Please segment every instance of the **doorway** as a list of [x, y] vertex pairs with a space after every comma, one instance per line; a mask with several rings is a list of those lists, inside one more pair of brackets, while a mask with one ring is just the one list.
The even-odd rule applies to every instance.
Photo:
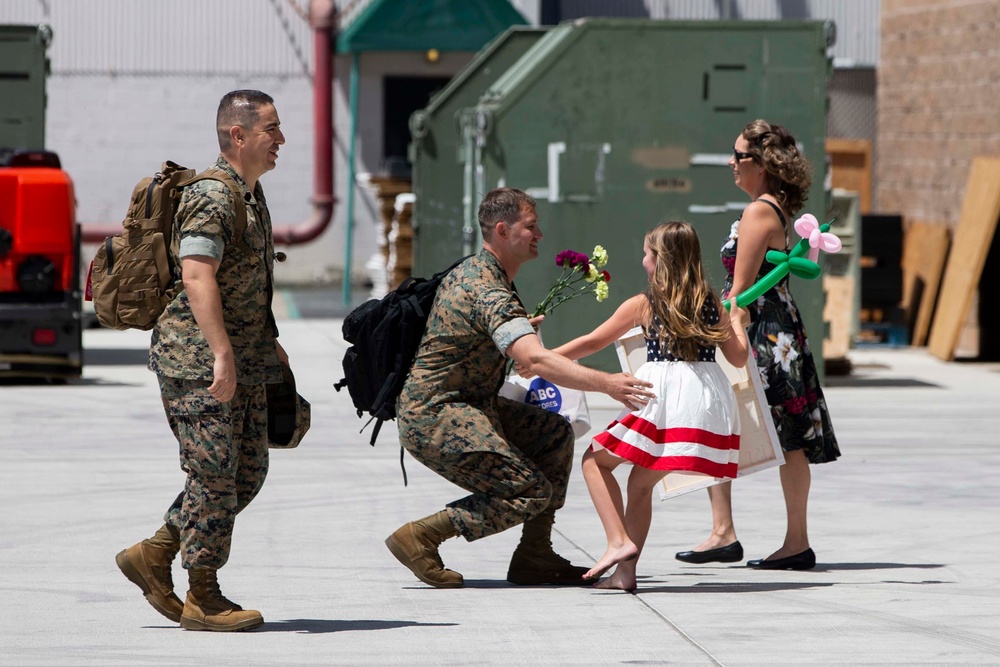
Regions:
[[387, 76], [383, 79], [383, 99], [384, 103], [382, 168], [393, 177], [410, 178], [411, 166], [408, 156], [408, 149], [411, 139], [409, 120], [412, 113], [427, 106], [431, 97], [446, 86], [451, 78], [445, 77]]

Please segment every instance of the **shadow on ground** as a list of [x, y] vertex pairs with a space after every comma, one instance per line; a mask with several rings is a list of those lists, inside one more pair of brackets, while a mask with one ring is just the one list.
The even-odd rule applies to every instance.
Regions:
[[276, 622], [268, 622], [253, 632], [294, 632], [312, 634], [318, 634], [349, 631], [366, 631], [385, 630], [414, 627], [447, 627], [459, 625], [455, 623], [423, 623], [414, 621], [396, 620], [338, 620], [316, 619], [290, 619]]

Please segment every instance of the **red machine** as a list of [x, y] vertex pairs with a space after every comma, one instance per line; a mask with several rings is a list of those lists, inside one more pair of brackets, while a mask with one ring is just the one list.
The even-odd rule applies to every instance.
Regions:
[[57, 154], [46, 151], [0, 151], [0, 376], [59, 378], [80, 376], [82, 368], [82, 358], [79, 230], [76, 221], [73, 183], [61, 166]]

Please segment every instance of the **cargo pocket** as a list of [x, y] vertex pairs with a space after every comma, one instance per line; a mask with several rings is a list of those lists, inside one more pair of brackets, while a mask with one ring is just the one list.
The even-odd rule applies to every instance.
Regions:
[[219, 402], [208, 393], [207, 386], [196, 393], [170, 398], [167, 405], [168, 420], [179, 444], [182, 467], [201, 476], [216, 476], [231, 472], [237, 461], [232, 450], [232, 412], [229, 405]]

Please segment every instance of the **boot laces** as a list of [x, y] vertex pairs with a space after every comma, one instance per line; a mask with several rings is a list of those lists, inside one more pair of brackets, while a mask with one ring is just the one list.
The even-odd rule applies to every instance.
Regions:
[[150, 565], [149, 568], [155, 578], [169, 590], [173, 590], [174, 586], [173, 585], [171, 569], [169, 565]]
[[[422, 544], [423, 550], [426, 556], [430, 558], [441, 570], [445, 569], [445, 567], [439, 553], [438, 548], [443, 540], [440, 535], [423, 521], [414, 522], [416, 526], [426, 531], [423, 535], [419, 535], [419, 539]], [[427, 537], [428, 532], [432, 537]]]
[[172, 572], [171, 564], [179, 549], [174, 549], [157, 546], [146, 541], [143, 545], [143, 552], [140, 557], [144, 560], [150, 571], [157, 580], [169, 590], [173, 590]]
[[550, 569], [561, 570], [574, 567], [570, 561], [555, 552], [550, 541], [542, 543], [536, 543], [528, 547], [519, 547], [518, 552], [521, 557]]
[[558, 554], [552, 549], [550, 544], [548, 549], [544, 554], [545, 560], [559, 567], [568, 567], [572, 566], [571, 562]]
[[212, 576], [205, 581], [205, 591], [209, 599], [218, 604], [237, 610], [243, 609], [238, 605], [224, 596], [221, 592], [220, 586], [216, 576]]

